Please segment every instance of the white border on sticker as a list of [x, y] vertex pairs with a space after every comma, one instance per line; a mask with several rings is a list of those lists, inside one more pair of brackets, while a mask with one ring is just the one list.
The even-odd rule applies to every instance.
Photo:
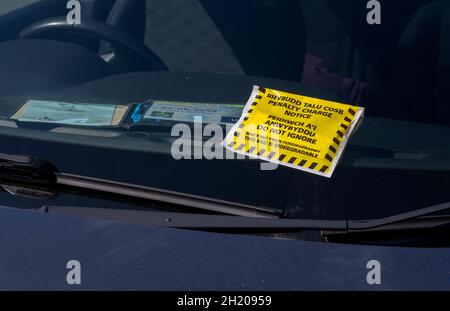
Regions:
[[[364, 107], [357, 107], [360, 108], [353, 118], [353, 122], [351, 122], [348, 130], [346, 134], [342, 140], [340, 145], [334, 157], [328, 172], [322, 172], [308, 168], [283, 162], [273, 159], [269, 159], [249, 153], [242, 151], [236, 150], [230, 147], [225, 142], [230, 141], [233, 139], [234, 133], [238, 131], [239, 125], [243, 123], [248, 114], [248, 111], [252, 108], [258, 94], [259, 94], [260, 86], [254, 85], [252, 93], [247, 103], [244, 108], [241, 116], [238, 122], [234, 124], [234, 125], [228, 133], [221, 145], [225, 148], [235, 153], [272, 163], [289, 167], [294, 169], [303, 171], [325, 177], [331, 178], [337, 165], [339, 162], [340, 158], [346, 147], [349, 138], [353, 132], [354, 128], [364, 115], [365, 109]], [[351, 105], [344, 104], [344, 105], [351, 106]], [[339, 104], [341, 103], [335, 102]]]

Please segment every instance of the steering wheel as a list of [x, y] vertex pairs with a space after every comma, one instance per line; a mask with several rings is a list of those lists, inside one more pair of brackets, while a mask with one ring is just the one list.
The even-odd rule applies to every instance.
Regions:
[[57, 17], [43, 20], [26, 27], [19, 35], [19, 39], [38, 39], [42, 38], [51, 39], [52, 37], [58, 38], [63, 34], [73, 34], [93, 37], [100, 40], [108, 42], [113, 48], [113, 56], [106, 61], [110, 63], [124, 63], [128, 69], [133, 70], [167, 71], [167, 67], [157, 55], [149, 48], [121, 30], [107, 24], [93, 20], [84, 19], [81, 24], [72, 25], [67, 22], [65, 17]]

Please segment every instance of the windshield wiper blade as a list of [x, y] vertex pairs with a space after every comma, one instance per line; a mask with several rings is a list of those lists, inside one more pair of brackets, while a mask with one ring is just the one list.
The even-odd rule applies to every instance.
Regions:
[[[282, 215], [280, 210], [263, 207], [242, 204], [177, 192], [131, 184], [83, 176], [61, 173], [49, 162], [35, 157], [3, 154], [0, 153], [0, 180], [18, 182], [41, 186], [62, 186], [89, 191], [95, 191], [107, 194], [123, 196], [170, 204], [178, 206], [204, 210], [228, 215], [279, 220]], [[324, 220], [296, 219], [292, 222], [280, 223], [281, 227], [285, 226], [289, 228], [327, 230], [335, 230], [342, 233], [360, 232], [377, 230], [382, 231], [386, 228], [394, 228], [398, 223], [398, 228], [406, 229], [411, 228], [417, 224], [414, 220], [450, 209], [450, 202], [440, 204], [380, 219], [360, 220]], [[434, 219], [426, 219], [431, 224], [446, 223], [438, 217]]]
[[243, 217], [228, 215], [197, 214], [174, 212], [165, 212], [141, 210], [135, 210], [111, 208], [103, 208], [76, 206], [44, 206], [38, 211], [44, 213], [93, 220], [111, 221], [128, 224], [137, 225], [144, 225], [154, 227], [165, 227], [183, 229], [216, 230], [237, 230], [241, 229], [250, 230], [278, 230], [282, 231], [287, 230], [317, 230], [317, 228], [332, 230], [346, 230], [348, 223], [344, 220], [327, 220], [305, 219], [269, 218]]
[[[104, 220], [136, 225], [143, 225], [155, 227], [164, 227], [184, 229], [217, 230], [237, 230], [241, 229], [250, 230], [290, 231], [311, 230], [321, 230], [323, 235], [327, 237], [333, 235], [344, 235], [356, 232], [373, 232], [395, 230], [407, 230], [413, 227], [416, 229], [426, 229], [449, 223], [450, 217], [440, 216], [422, 216], [402, 222], [391, 222], [382, 224], [382, 220], [358, 221], [334, 220], [308, 219], [262, 218], [257, 218], [241, 217], [225, 215], [214, 215], [196, 214], [173, 212], [162, 212], [142, 210], [129, 210], [113, 208], [101, 208], [77, 206], [43, 206], [39, 211], [46, 213], [86, 219]], [[355, 222], [363, 222], [367, 224], [359, 230], [355, 230], [356, 225], [348, 225]], [[407, 217], [404, 215], [400, 217], [393, 218], [399, 220]], [[433, 207], [433, 211], [439, 208]], [[423, 210], [429, 211], [429, 208]]]
[[281, 213], [281, 211], [264, 207], [255, 206], [214, 199], [210, 198], [172, 191], [107, 180], [68, 174], [56, 173], [56, 183], [60, 185], [92, 190], [97, 191], [147, 200], [166, 203], [197, 209], [238, 216], [250, 217], [277, 218]]
[[131, 184], [83, 176], [61, 173], [57, 170], [55, 166], [45, 160], [30, 156], [14, 155], [4, 154], [0, 153], [0, 180], [7, 182], [18, 182], [38, 186], [60, 186], [74, 188], [89, 191], [95, 191], [113, 195], [117, 195], [157, 202], [172, 204], [178, 206], [203, 210], [211, 212], [220, 213], [238, 216], [268, 218], [278, 218], [282, 213], [280, 210], [237, 203], [172, 191]]
[[57, 169], [52, 164], [37, 157], [17, 155], [12, 155], [0, 153], [0, 180], [13, 181], [37, 184], [42, 185], [48, 185], [54, 183], [56, 180], [56, 175]]
[[450, 210], [450, 202], [447, 202], [435, 205], [428, 207], [383, 218], [367, 220], [355, 220], [347, 221], [347, 230], [330, 230], [324, 229], [322, 232], [322, 236], [326, 238], [332, 238], [338, 236], [355, 236], [367, 234], [374, 234], [376, 235], [384, 233], [401, 232], [407, 232], [415, 230], [429, 230], [450, 225], [450, 215], [435, 215], [435, 214], [449, 210]]
[[355, 231], [374, 230], [378, 229], [381, 230], [389, 225], [392, 229], [394, 224], [398, 224], [404, 229], [408, 228], [405, 224], [405, 222], [419, 219], [426, 216], [445, 211], [450, 209], [450, 202], [444, 202], [446, 203], [439, 204], [424, 208], [391, 216], [383, 218], [370, 220], [358, 220], [348, 221], [348, 231]]

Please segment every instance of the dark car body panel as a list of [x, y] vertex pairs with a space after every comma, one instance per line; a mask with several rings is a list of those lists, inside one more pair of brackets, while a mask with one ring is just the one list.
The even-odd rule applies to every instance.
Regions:
[[[255, 290], [450, 290], [450, 248], [410, 248], [345, 245], [222, 234], [184, 230], [127, 225], [109, 222], [85, 220], [4, 208], [0, 208], [0, 290]], [[81, 264], [81, 285], [68, 285], [65, 278], [69, 270], [66, 265], [69, 260], [78, 260]], [[369, 260], [378, 260], [381, 265], [381, 285], [368, 285], [366, 279], [369, 270], [366, 266]]]

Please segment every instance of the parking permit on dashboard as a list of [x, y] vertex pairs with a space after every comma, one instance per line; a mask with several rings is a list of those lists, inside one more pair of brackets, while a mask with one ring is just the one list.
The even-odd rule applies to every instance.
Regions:
[[90, 103], [73, 103], [57, 101], [37, 100], [29, 100], [9, 119], [25, 122], [51, 123], [68, 125], [91, 126], [115, 126], [121, 123], [129, 108], [129, 105], [96, 104]]
[[208, 123], [222, 124], [223, 125], [237, 122], [242, 113], [243, 105], [229, 104], [220, 104], [191, 102], [176, 102], [170, 101], [154, 100], [149, 108], [143, 117], [144, 120], [151, 121], [160, 121], [183, 122], [193, 123], [196, 117], [201, 117], [203, 123], [207, 124]]
[[254, 86], [253, 91], [247, 103], [239, 120], [227, 135], [222, 145], [231, 151], [251, 157], [275, 163], [306, 172], [326, 177], [331, 177], [353, 130], [364, 114], [364, 108], [307, 96]]

